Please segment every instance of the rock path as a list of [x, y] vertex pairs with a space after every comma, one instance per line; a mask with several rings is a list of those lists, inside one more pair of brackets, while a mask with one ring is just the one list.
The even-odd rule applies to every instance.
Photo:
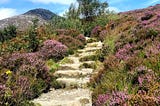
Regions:
[[[78, 50], [78, 55], [76, 54], [68, 56], [68, 60], [69, 59], [73, 61], [73, 63], [61, 64], [61, 69], [55, 72], [54, 75], [58, 77], [57, 80], [60, 83], [65, 85], [65, 88], [61, 89], [52, 89], [47, 93], [42, 94], [40, 97], [32, 101], [35, 102], [33, 103], [39, 104], [42, 106], [92, 106], [92, 98], [91, 93], [92, 93], [88, 87], [87, 89], [87, 83], [89, 83], [91, 75], [94, 73], [94, 69], [88, 68], [80, 68], [80, 66], [84, 63], [92, 63], [95, 61], [90, 61], [80, 62], [79, 59], [85, 56], [94, 55], [96, 50], [101, 49], [102, 47], [102, 43], [100, 42], [94, 42], [92, 43], [87, 43], [87, 44], [84, 49], [82, 49]], [[85, 38], [88, 39], [90, 38]]]

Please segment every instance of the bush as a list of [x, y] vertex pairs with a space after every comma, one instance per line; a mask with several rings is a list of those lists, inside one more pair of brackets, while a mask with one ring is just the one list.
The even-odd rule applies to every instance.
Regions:
[[69, 48], [68, 52], [71, 53], [72, 53], [79, 48], [83, 48], [84, 46], [84, 44], [78, 40], [70, 36], [60, 35], [58, 39], [59, 42], [61, 42]]
[[96, 26], [92, 29], [91, 33], [91, 37], [99, 38], [98, 37], [99, 35], [102, 30], [102, 27], [100, 26]]
[[76, 40], [77, 39], [83, 43], [84, 44], [86, 44], [86, 39], [84, 35], [82, 34], [78, 34], [80, 35], [76, 36]]
[[151, 19], [153, 17], [153, 13], [149, 11], [150, 12], [146, 12], [144, 16], [142, 17], [141, 18], [142, 21]]
[[46, 40], [43, 44], [41, 48], [40, 48], [38, 52], [39, 56], [46, 60], [47, 59], [53, 59], [58, 60], [62, 58], [66, 55], [67, 49], [67, 47], [61, 43], [55, 40]]
[[16, 37], [17, 32], [16, 28], [17, 29], [14, 25], [9, 25], [11, 26], [6, 27], [2, 30], [0, 30], [0, 42], [4, 42], [4, 41], [14, 38], [12, 37]]
[[80, 34], [80, 32], [74, 29], [58, 29], [54, 32], [58, 35], [65, 35], [75, 37]]
[[[6, 102], [9, 105], [14, 105], [12, 104], [19, 106], [22, 104], [24, 104], [24, 102], [31, 105], [32, 106], [31, 103], [27, 102], [28, 100], [38, 96], [43, 92], [45, 92], [49, 90], [50, 86], [52, 86], [58, 88], [60, 87], [51, 73], [50, 75], [49, 69], [46, 65], [44, 60], [40, 58], [39, 57], [38, 53], [16, 53], [11, 55], [3, 57], [0, 62], [1, 63], [0, 67], [2, 71], [0, 71], [0, 84], [2, 84], [2, 86], [0, 86], [0, 89], [7, 89], [3, 91], [5, 92], [0, 92], [2, 95], [0, 96], [0, 100], [6, 98], [3, 102], [0, 103], [4, 106], [5, 106]], [[9, 69], [11, 70], [6, 70]]]

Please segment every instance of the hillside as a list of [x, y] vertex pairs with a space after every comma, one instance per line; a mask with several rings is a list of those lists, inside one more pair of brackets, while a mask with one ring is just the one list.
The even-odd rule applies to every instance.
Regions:
[[[104, 68], [99, 70], [99, 74], [95, 75], [91, 80], [94, 91], [93, 96], [94, 106], [118, 106], [116, 105], [125, 106], [158, 106], [160, 103], [160, 87], [159, 89], [160, 83], [160, 64], [159, 66], [160, 60], [160, 26], [159, 28], [160, 20], [160, 6], [158, 3], [157, 5], [148, 7], [149, 8], [134, 10], [130, 11], [121, 13], [118, 14], [119, 18], [115, 20], [108, 23], [105, 28], [98, 28], [100, 29], [98, 34], [94, 33], [100, 38], [103, 37], [104, 41], [104, 46], [101, 55], [105, 56], [104, 62], [103, 60]], [[97, 32], [94, 29], [93, 32]], [[104, 38], [105, 35], [105, 40]]]
[[46, 23], [48, 23], [46, 22], [52, 19], [52, 17], [57, 17], [57, 15], [52, 12], [48, 10], [42, 9], [32, 9], [34, 10], [29, 10], [29, 11], [23, 14], [17, 16], [13, 16], [13, 17], [1, 20], [0, 21], [0, 29], [4, 29], [3, 28], [8, 26], [9, 25], [15, 25], [19, 30], [23, 31], [33, 24], [32, 21], [33, 19], [37, 18], [39, 20], [38, 25], [42, 25]]
[[[51, 21], [47, 21], [54, 15], [50, 11], [42, 9], [37, 9], [29, 11], [19, 16], [12, 17], [10, 21], [17, 24], [22, 28], [32, 24], [31, 20], [37, 16], [40, 20], [41, 24], [48, 22], [49, 24], [39, 27], [35, 23], [28, 31], [24, 30], [24, 33], [18, 33], [16, 29], [12, 26], [0, 31], [0, 106], [35, 106], [39, 105], [46, 106], [112, 106], [160, 106], [160, 4], [146, 8], [119, 13], [118, 14], [110, 12], [105, 13], [106, 8], [99, 8], [94, 4], [95, 0], [93, 0], [93, 4], [88, 1], [88, 3], [83, 11], [78, 10], [82, 8], [74, 8], [72, 4], [69, 12], [67, 13], [66, 18], [61, 19], [57, 18]], [[93, 10], [97, 9], [100, 10], [98, 15], [91, 11], [94, 16], [84, 17], [79, 18], [84, 12], [85, 13], [92, 9], [89, 7], [93, 7]], [[86, 3], [85, 0], [83, 2], [80, 6]], [[105, 5], [100, 3], [100, 7]]]
[[40, 8], [38, 9], [34, 9], [29, 11], [23, 14], [26, 15], [34, 15], [41, 18], [45, 20], [51, 20], [52, 18], [57, 16], [57, 15], [50, 11], [45, 9]]

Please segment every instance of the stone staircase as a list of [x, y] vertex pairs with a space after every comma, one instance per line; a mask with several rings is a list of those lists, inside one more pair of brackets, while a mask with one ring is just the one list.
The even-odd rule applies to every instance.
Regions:
[[[94, 69], [90, 68], [80, 68], [81, 65], [85, 63], [88, 64], [94, 63], [94, 61], [87, 61], [83, 62], [79, 61], [79, 59], [85, 56], [87, 56], [94, 55], [96, 50], [98, 50], [102, 48], [102, 43], [100, 42], [95, 42], [91, 43], [87, 43], [87, 44], [84, 49], [82, 49], [78, 50], [78, 53], [73, 55], [68, 56], [68, 60], [69, 59], [73, 61], [73, 63], [68, 63], [59, 65], [61, 66], [60, 70], [57, 71], [53, 74], [57, 77], [57, 81], [62, 84], [65, 85], [65, 88], [61, 89], [52, 89], [47, 93], [42, 94], [40, 97], [32, 101], [36, 104], [40, 104], [42, 106], [92, 106], [92, 98], [91, 93], [92, 93], [88, 87], [87, 89], [87, 85], [90, 81], [90, 78], [93, 73], [94, 73]], [[88, 39], [90, 38], [85, 38]]]

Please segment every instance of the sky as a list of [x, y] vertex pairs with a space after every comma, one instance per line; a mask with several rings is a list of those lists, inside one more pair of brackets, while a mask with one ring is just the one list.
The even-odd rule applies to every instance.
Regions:
[[[63, 15], [63, 14], [68, 8], [71, 3], [75, 3], [77, 1], [75, 0], [0, 0], [0, 20], [6, 18], [17, 15], [27, 12], [29, 10], [37, 8], [42, 8], [50, 10], [55, 13], [59, 15]], [[102, 1], [107, 1], [109, 5], [109, 9], [118, 12], [122, 12], [137, 9], [144, 8], [152, 5], [159, 4], [160, 4], [160, 0], [99, 0]]]

